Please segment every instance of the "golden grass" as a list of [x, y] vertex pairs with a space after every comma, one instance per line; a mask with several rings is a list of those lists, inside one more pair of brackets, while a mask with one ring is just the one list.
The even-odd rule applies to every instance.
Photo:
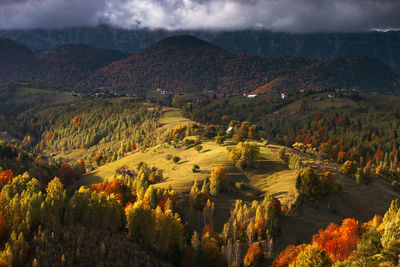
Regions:
[[159, 121], [160, 125], [164, 128], [171, 129], [175, 128], [179, 125], [183, 125], [188, 123], [192, 121], [182, 116], [182, 111], [178, 109], [166, 107], [164, 107], [162, 111], [162, 115]]
[[[212, 200], [215, 202], [215, 224], [217, 229], [220, 229], [228, 217], [236, 199], [242, 199], [248, 201], [257, 200], [261, 200], [265, 194], [270, 194], [279, 198], [282, 203], [288, 205], [295, 200], [296, 194], [295, 184], [296, 176], [287, 166], [284, 162], [279, 159], [278, 152], [281, 146], [271, 145], [266, 148], [259, 143], [260, 149], [260, 159], [253, 170], [241, 172], [233, 163], [229, 161], [229, 153], [225, 145], [221, 146], [209, 140], [205, 140], [202, 144], [203, 148], [200, 153], [193, 148], [186, 149], [174, 147], [165, 143], [149, 149], [145, 151], [138, 152], [100, 167], [92, 172], [85, 175], [79, 182], [80, 185], [87, 185], [113, 179], [117, 169], [124, 166], [129, 169], [136, 169], [137, 164], [142, 161], [146, 163], [150, 166], [154, 166], [163, 170], [165, 180], [157, 185], [166, 188], [171, 187], [179, 193], [188, 193], [196, 178], [200, 182], [209, 177], [211, 170], [218, 166], [223, 166], [227, 174], [227, 179], [235, 182], [245, 182], [247, 185], [247, 189], [238, 190], [234, 189], [229, 192], [221, 192], [217, 197]], [[163, 112], [163, 116], [160, 120], [161, 127], [168, 128], [173, 128], [181, 124], [185, 124], [191, 121], [183, 117], [181, 111], [173, 108], [164, 108]], [[166, 159], [168, 154], [180, 157], [180, 162], [176, 164]], [[191, 168], [197, 164], [200, 168], [199, 172], [193, 173]]]

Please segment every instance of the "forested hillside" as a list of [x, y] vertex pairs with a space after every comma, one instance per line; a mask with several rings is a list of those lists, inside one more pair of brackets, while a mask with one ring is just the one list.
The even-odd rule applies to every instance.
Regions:
[[113, 62], [124, 58], [129, 54], [116, 50], [111, 50], [94, 47], [83, 45], [65, 45], [54, 50], [41, 53], [38, 58], [39, 69], [33, 79], [51, 84], [52, 85], [60, 85], [70, 87], [72, 87], [90, 73], [100, 68], [104, 67]]
[[36, 59], [34, 52], [24, 46], [17, 43], [8, 39], [0, 38], [0, 81], [8, 81], [24, 79], [30, 79], [32, 71], [31, 66], [35, 63]]
[[132, 152], [138, 149], [143, 150], [160, 142], [162, 131], [157, 131], [160, 114], [160, 110], [156, 109], [149, 110], [145, 107], [133, 101], [116, 99], [115, 101], [100, 100], [69, 106], [61, 110], [45, 110], [34, 116], [36, 127], [41, 130], [37, 146], [38, 151], [46, 151], [57, 154], [60, 153], [62, 158], [68, 151], [80, 150], [80, 154], [74, 156], [85, 161], [88, 168], [93, 164], [91, 168], [103, 165], [107, 162], [116, 160], [125, 156], [128, 152]]
[[396, 93], [400, 84], [400, 80], [396, 74], [379, 62], [364, 56], [352, 56], [319, 62], [310, 58], [292, 57], [267, 57], [229, 52], [220, 49], [210, 44], [193, 37], [184, 35], [164, 39], [139, 54], [99, 70], [77, 85], [83, 88], [90, 88], [102, 86], [116, 90], [124, 90], [131, 89], [142, 91], [160, 88], [166, 90], [177, 92], [190, 92], [213, 91], [226, 94], [240, 94], [254, 91], [258, 93], [278, 93], [282, 91], [294, 92], [302, 89], [307, 90], [344, 88], [349, 89], [355, 88], [367, 92]]
[[191, 92], [214, 91], [220, 93], [235, 93], [248, 92], [264, 83], [270, 79], [288, 73], [293, 69], [301, 68], [316, 61], [304, 58], [269, 58], [252, 55], [230, 53], [191, 36], [180, 36], [168, 38], [152, 46], [141, 53], [120, 62], [115, 63], [98, 71], [85, 80], [78, 84], [79, 87], [88, 88], [102, 86], [122, 90], [130, 88], [142, 91], [160, 88], [166, 90], [177, 92]]
[[169, 31], [161, 29], [125, 29], [103, 24], [95, 27], [71, 27], [60, 29], [0, 30], [0, 35], [9, 38], [34, 50], [50, 50], [66, 44], [81, 44], [138, 53], [159, 41], [170, 36], [185, 34], [189, 34], [211, 43], [228, 51], [261, 55], [271, 57], [279, 57], [292, 56], [309, 57], [320, 60], [329, 59], [357, 54], [363, 54], [381, 61], [400, 75], [400, 53], [397, 48], [400, 38], [400, 31], [396, 30], [386, 31], [374, 31], [359, 33], [306, 33], [302, 34], [296, 33], [274, 32], [259, 29], [212, 31], [201, 30], [193, 31]]
[[225, 51], [209, 43], [188, 35], [181, 35], [164, 39], [138, 54], [131, 55], [115, 50], [110, 50], [82, 45], [66, 45], [51, 51], [43, 51], [35, 54], [27, 48], [5, 39], [0, 44], [0, 49], [8, 53], [0, 57], [0, 66], [3, 73], [10, 73], [0, 80], [41, 82], [53, 86], [62, 86], [83, 91], [96, 91], [102, 89], [135, 93], [142, 93], [158, 89], [174, 92], [199, 92], [208, 91], [228, 95], [240, 95], [251, 92], [264, 93], [278, 93], [282, 91], [293, 92], [301, 90], [340, 89], [357, 89], [363, 92], [376, 92], [388, 94], [399, 94], [400, 78], [380, 62], [366, 56], [350, 56], [322, 61], [304, 57], [269, 57]]
[[35, 81], [44, 83], [54, 87], [55, 86], [73, 87], [79, 81], [86, 77], [89, 73], [107, 65], [115, 61], [125, 58], [128, 54], [115, 50], [111, 50], [83, 45], [65, 45], [54, 50], [37, 53], [19, 44], [7, 39], [0, 39], [0, 81]]
[[257, 89], [254, 93], [278, 92], [285, 90], [289, 91], [329, 89], [332, 90], [345, 88], [358, 90], [367, 93], [379, 92], [381, 94], [399, 93], [400, 84], [400, 80], [397, 75], [384, 65], [375, 59], [360, 55], [356, 55], [345, 57], [332, 59], [321, 61], [303, 69], [293, 72], [286, 76], [277, 78]]

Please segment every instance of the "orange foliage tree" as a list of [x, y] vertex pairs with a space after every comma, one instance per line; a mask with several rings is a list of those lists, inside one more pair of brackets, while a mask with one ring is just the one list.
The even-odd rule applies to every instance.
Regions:
[[3, 186], [7, 184], [14, 178], [14, 174], [13, 174], [12, 170], [6, 170], [0, 173], [0, 186]]
[[261, 262], [263, 257], [263, 254], [261, 249], [259, 245], [259, 242], [254, 242], [249, 248], [245, 256], [244, 261], [245, 266], [255, 266]]
[[210, 182], [210, 193], [213, 195], [217, 195], [218, 192], [221, 191], [224, 186], [226, 178], [226, 175], [222, 166], [218, 166], [213, 170], [212, 170], [209, 178]]
[[71, 125], [72, 123], [75, 127], [79, 126], [82, 120], [83, 116], [82, 115], [79, 115], [75, 116], [71, 121]]
[[51, 140], [51, 139], [54, 135], [54, 133], [50, 132], [46, 135], [45, 139], [47, 142]]
[[296, 246], [292, 245], [289, 245], [285, 250], [281, 252], [277, 258], [273, 261], [271, 266], [274, 267], [284, 267], [296, 262], [296, 259], [299, 253], [303, 251], [307, 245], [305, 244], [301, 244]]
[[356, 249], [358, 241], [360, 237], [360, 227], [358, 221], [354, 219], [347, 218], [343, 221], [341, 226], [331, 223], [325, 230], [320, 230], [319, 233], [314, 235], [312, 241], [313, 244], [317, 244], [320, 248], [324, 249], [326, 253], [331, 259], [333, 261], [340, 261], [345, 260], [349, 257], [351, 252]]
[[92, 184], [92, 190], [94, 190], [98, 192], [104, 192], [106, 195], [115, 194], [121, 202], [125, 204], [129, 202], [134, 202], [134, 198], [132, 192], [129, 187], [124, 184], [121, 184], [120, 180], [118, 179], [113, 179], [113, 180], [109, 182], [105, 181], [104, 183], [94, 184]]

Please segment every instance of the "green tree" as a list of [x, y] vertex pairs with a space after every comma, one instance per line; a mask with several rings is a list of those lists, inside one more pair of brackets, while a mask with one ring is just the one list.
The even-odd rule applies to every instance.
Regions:
[[296, 182], [296, 187], [300, 193], [305, 195], [305, 196], [311, 200], [315, 200], [316, 199], [320, 196], [321, 192], [321, 188], [319, 179], [311, 167], [307, 167], [306, 169], [301, 169], [298, 174], [298, 176]]
[[260, 154], [260, 150], [259, 146], [255, 143], [243, 142], [239, 142], [235, 147], [231, 147], [230, 150], [229, 158], [239, 169], [244, 170], [242, 169], [253, 167], [256, 162], [257, 161]]
[[183, 106], [183, 102], [181, 96], [177, 94], [175, 95], [174, 96], [172, 100], [172, 106], [177, 108], [181, 108]]
[[43, 217], [42, 220], [45, 224], [49, 224], [54, 226], [56, 224], [61, 224], [64, 219], [64, 214], [66, 207], [67, 196], [64, 187], [59, 178], [55, 177], [52, 181], [50, 181], [46, 189], [46, 197], [42, 206]]
[[129, 236], [133, 239], [138, 242], [144, 242], [150, 245], [154, 245], [154, 240], [156, 233], [156, 219], [152, 210], [141, 201], [138, 201], [133, 204], [129, 206], [125, 209], [126, 218], [127, 222], [127, 227], [129, 232]]
[[184, 246], [184, 235], [183, 226], [179, 217], [178, 214], [173, 214], [171, 210], [166, 210], [164, 213], [159, 206], [155, 211], [157, 238], [156, 243], [159, 251], [162, 255], [167, 257], [172, 260], [175, 260], [180, 257], [176, 257], [177, 254], [181, 254]]
[[210, 180], [210, 194], [214, 195], [214, 196], [218, 194], [223, 188], [225, 183], [226, 177], [226, 175], [222, 166], [218, 166], [213, 170], [211, 172], [209, 180]]
[[332, 264], [329, 258], [322, 249], [315, 245], [308, 245], [297, 257], [296, 266], [303, 267], [328, 267]]
[[365, 266], [368, 262], [368, 258], [375, 255], [380, 253], [383, 248], [381, 242], [381, 237], [382, 235], [377, 231], [373, 229], [363, 234], [359, 241], [357, 243], [357, 255], [359, 255], [364, 261]]
[[[383, 248], [383, 253], [384, 257], [393, 263], [398, 265], [400, 254], [400, 211], [398, 208], [397, 212], [390, 217], [385, 215], [384, 221], [385, 223], [385, 230], [382, 236], [381, 241]], [[388, 214], [391, 210], [389, 208]], [[393, 204], [391, 207], [392, 208]]]

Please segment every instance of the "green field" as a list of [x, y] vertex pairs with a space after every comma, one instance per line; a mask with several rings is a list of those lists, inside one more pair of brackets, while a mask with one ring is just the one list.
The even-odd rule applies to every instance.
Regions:
[[17, 88], [14, 94], [13, 101], [18, 104], [25, 103], [49, 104], [53, 105], [70, 103], [78, 100], [77, 98], [72, 96], [71, 92], [59, 92], [52, 90], [34, 88], [22, 86]]

